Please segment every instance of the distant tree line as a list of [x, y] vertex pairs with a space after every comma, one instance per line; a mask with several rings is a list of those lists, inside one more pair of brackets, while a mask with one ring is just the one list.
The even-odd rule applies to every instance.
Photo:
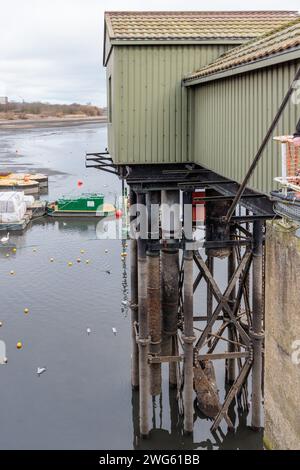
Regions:
[[16, 117], [26, 119], [28, 115], [35, 115], [43, 117], [63, 117], [67, 115], [83, 115], [92, 117], [95, 116], [102, 116], [106, 114], [106, 109], [97, 107], [90, 104], [84, 105], [76, 103], [73, 103], [69, 105], [65, 104], [54, 104], [39, 102], [9, 102], [6, 104], [0, 104], [0, 113], [5, 113], [4, 119], [13, 119]]

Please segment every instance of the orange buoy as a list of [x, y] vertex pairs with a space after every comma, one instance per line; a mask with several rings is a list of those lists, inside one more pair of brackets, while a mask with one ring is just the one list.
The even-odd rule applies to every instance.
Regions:
[[115, 214], [116, 218], [118, 218], [122, 217], [122, 213], [123, 214], [121, 209], [117, 209], [119, 210], [116, 210]]

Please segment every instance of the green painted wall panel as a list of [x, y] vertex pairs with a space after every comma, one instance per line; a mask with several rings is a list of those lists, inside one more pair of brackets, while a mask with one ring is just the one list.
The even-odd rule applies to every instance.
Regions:
[[113, 123], [108, 125], [108, 142], [109, 150], [115, 163], [124, 164], [167, 163], [184, 162], [189, 160], [189, 148], [191, 144], [188, 107], [188, 90], [180, 84], [184, 75], [197, 69], [214, 60], [229, 49], [231, 45], [176, 45], [146, 46], [114, 46], [108, 62], [107, 73], [112, 75], [113, 95]]
[[[241, 182], [262, 141], [295, 74], [300, 61], [294, 61], [206, 83], [189, 88], [189, 92], [193, 95], [190, 99], [194, 104], [190, 111], [190, 120], [195, 122], [191, 127], [193, 135], [189, 158], [199, 164], [211, 169], [224, 176]], [[250, 182], [249, 187], [264, 192], [268, 192], [276, 186], [273, 181], [274, 177], [280, 175], [281, 168], [280, 151], [280, 146], [271, 140], [265, 150], [262, 158]], [[290, 101], [275, 131], [273, 136], [293, 133], [300, 114], [300, 106]]]

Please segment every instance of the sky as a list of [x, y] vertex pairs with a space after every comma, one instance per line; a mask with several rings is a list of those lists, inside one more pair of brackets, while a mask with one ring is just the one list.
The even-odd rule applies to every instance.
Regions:
[[45, 101], [55, 103], [69, 103], [76, 102], [84, 104], [90, 102], [99, 106], [106, 106], [106, 94], [105, 71], [102, 65], [103, 27], [103, 18], [105, 10], [241, 10], [245, 9], [260, 10], [277, 9], [300, 10], [299, 0], [253, 0], [245, 5], [245, 1], [229, 0], [211, 0], [207, 2], [199, 0], [153, 0], [149, 1], [139, 0], [0, 0], [0, 96], [7, 96], [11, 99], [30, 101]]

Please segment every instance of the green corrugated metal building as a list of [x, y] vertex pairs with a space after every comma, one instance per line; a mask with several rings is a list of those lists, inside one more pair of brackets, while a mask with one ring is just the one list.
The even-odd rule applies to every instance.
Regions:
[[[190, 89], [192, 106], [190, 108], [192, 127], [191, 131], [193, 144], [190, 156], [191, 160], [237, 182], [241, 182], [272, 121], [287, 90], [292, 82], [296, 72], [300, 65], [300, 21], [298, 20], [292, 24], [240, 47], [195, 73], [191, 74], [184, 79], [184, 85]], [[273, 178], [281, 174], [280, 148], [271, 139], [248, 186], [261, 192], [269, 192], [274, 185]], [[286, 135], [294, 132], [300, 113], [300, 93], [298, 92], [298, 105], [292, 97], [285, 110], [274, 135]]]
[[276, 27], [285, 24], [295, 17], [295, 12], [107, 12], [105, 16], [104, 64], [107, 68], [108, 110], [108, 148], [115, 164], [183, 163], [193, 159], [190, 130], [194, 124], [188, 120], [192, 117], [188, 108], [188, 89], [182, 86], [182, 77], [210, 63], [229, 50]]

